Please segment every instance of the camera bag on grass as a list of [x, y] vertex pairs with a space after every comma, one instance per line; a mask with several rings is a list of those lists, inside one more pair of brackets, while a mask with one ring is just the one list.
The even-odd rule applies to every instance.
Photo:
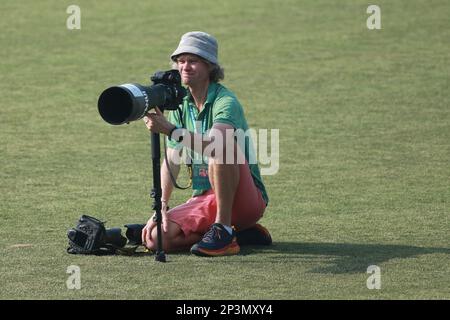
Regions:
[[127, 239], [121, 235], [121, 229], [119, 228], [106, 229], [103, 222], [93, 217], [86, 215], [82, 215], [79, 220], [77, 225], [68, 231], [67, 234], [69, 241], [69, 246], [66, 251], [71, 254], [92, 254], [96, 255], [115, 254], [117, 250], [119, 250], [125, 246]]

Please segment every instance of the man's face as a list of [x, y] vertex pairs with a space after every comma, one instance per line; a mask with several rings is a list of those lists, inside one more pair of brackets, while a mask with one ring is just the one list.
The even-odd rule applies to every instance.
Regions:
[[177, 59], [177, 64], [183, 83], [188, 86], [195, 86], [201, 84], [207, 83], [209, 80], [210, 66], [199, 57], [195, 55], [191, 54], [181, 54]]

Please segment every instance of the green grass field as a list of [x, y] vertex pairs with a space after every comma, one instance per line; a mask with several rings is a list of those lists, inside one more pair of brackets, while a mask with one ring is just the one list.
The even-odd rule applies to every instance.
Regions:
[[[110, 1], [2, 0], [0, 6], [0, 148], [0, 299], [450, 299], [450, 85], [450, 3], [446, 0], [380, 0], [382, 30], [367, 30], [366, 23], [368, 2], [356, 0], [252, 1]], [[67, 241], [66, 232], [83, 213], [107, 220], [108, 228], [147, 221], [152, 205], [148, 193], [152, 183], [149, 138], [143, 122], [113, 127], [103, 122], [97, 111], [97, 98], [106, 87], [126, 82], [148, 83], [153, 71], [169, 69], [169, 57], [184, 32], [201, 29], [218, 37], [221, 61], [226, 73], [224, 84], [239, 96], [250, 125], [256, 129], [280, 129], [279, 174], [263, 177], [271, 200], [262, 222], [273, 233], [274, 246], [244, 248], [239, 256], [204, 259], [187, 254], [170, 254], [165, 265], [148, 256], [74, 256], [66, 253]], [[67, 7], [73, 3], [81, 7], [81, 30], [66, 29]], [[69, 290], [66, 286], [68, 265], [81, 267], [81, 290]], [[381, 290], [369, 290], [366, 285], [368, 265], [381, 267]], [[172, 204], [183, 203], [191, 192], [176, 191]]]

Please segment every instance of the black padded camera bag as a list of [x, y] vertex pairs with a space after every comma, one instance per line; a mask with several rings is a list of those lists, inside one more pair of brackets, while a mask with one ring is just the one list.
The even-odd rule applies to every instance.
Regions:
[[86, 215], [82, 215], [79, 220], [76, 226], [68, 231], [67, 234], [69, 241], [69, 247], [67, 248], [67, 252], [73, 254], [96, 254], [109, 253], [112, 249], [103, 246], [103, 241], [106, 231], [104, 223], [93, 217]]

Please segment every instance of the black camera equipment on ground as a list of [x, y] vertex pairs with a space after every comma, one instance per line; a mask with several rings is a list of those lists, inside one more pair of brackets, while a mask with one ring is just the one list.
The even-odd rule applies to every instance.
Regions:
[[127, 239], [121, 235], [121, 228], [116, 228], [106, 229], [103, 222], [93, 217], [86, 215], [82, 215], [79, 220], [77, 225], [73, 229], [68, 230], [67, 234], [69, 241], [69, 246], [66, 252], [73, 254], [93, 254], [97, 255], [108, 254], [114, 254], [119, 249], [124, 247], [127, 243]]
[[[117, 86], [111, 87], [102, 92], [98, 101], [98, 109], [101, 116], [105, 121], [113, 125], [119, 125], [140, 119], [144, 117], [150, 109], [157, 106], [163, 112], [166, 110], [177, 110], [183, 98], [186, 94], [186, 90], [181, 84], [181, 76], [177, 70], [156, 72], [151, 78], [153, 86], [143, 86], [139, 84], [130, 83]], [[162, 247], [162, 234], [161, 225], [162, 221], [161, 208], [161, 196], [162, 192], [161, 188], [160, 171], [160, 137], [158, 133], [151, 133], [151, 144], [153, 179], [153, 188], [150, 194], [154, 201], [152, 208], [156, 213], [154, 218], [157, 224], [157, 249], [155, 261], [166, 262], [166, 257]]]

